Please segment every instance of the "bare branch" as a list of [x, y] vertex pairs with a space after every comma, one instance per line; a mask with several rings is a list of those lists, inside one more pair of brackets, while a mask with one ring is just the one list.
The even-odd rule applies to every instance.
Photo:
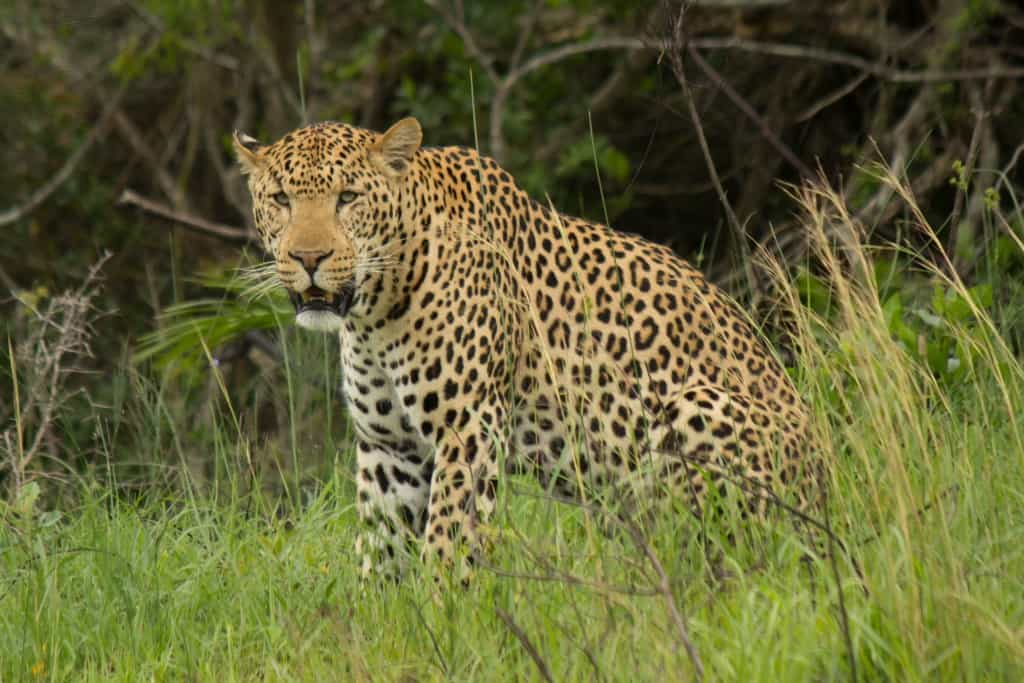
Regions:
[[3, 268], [0, 264], [0, 284], [9, 290], [13, 294], [18, 288], [17, 284]]
[[413, 600], [410, 600], [409, 603], [416, 612], [421, 624], [427, 632], [438, 660], [438, 664], [441, 671], [446, 677], [449, 673], [449, 669], [438, 642], [436, 635], [424, 616], [420, 605]]
[[867, 73], [862, 73], [847, 83], [818, 100], [795, 117], [795, 122], [801, 123], [814, 117], [823, 110], [830, 106], [854, 91], [871, 76]]
[[628, 50], [649, 49], [657, 49], [654, 45], [645, 39], [624, 36], [618, 37], [611, 37], [599, 38], [565, 45], [535, 56], [525, 62], [518, 68], [508, 74], [505, 79], [513, 84], [521, 78], [538, 69], [570, 57], [591, 52], [624, 49]]
[[497, 83], [501, 80], [494, 66], [494, 58], [479, 46], [472, 33], [466, 25], [461, 11], [457, 13], [453, 13], [438, 0], [426, 0], [426, 4], [435, 9], [446, 23], [461, 39], [468, 55], [478, 62], [492, 81]]
[[682, 52], [686, 43], [684, 20], [686, 5], [680, 7], [665, 49], [670, 61], [673, 73], [682, 90], [690, 118], [712, 182], [733, 234], [733, 238], [740, 251], [740, 260], [750, 286], [754, 284], [755, 280], [744, 228], [739, 221], [730, 203], [720, 180], [694, 99], [683, 67]]
[[90, 149], [102, 136], [107, 130], [112, 117], [124, 93], [121, 88], [104, 109], [99, 120], [88, 133], [86, 137], [61, 168], [52, 178], [39, 188], [20, 206], [15, 206], [0, 213], [0, 226], [11, 224], [23, 218], [35, 210], [47, 200], [72, 174]]
[[[815, 173], [794, 154], [730, 85], [698, 54], [697, 50], [736, 50], [785, 58], [808, 60], [846, 66], [860, 70], [863, 74], [802, 115], [808, 117], [854, 90], [869, 76], [896, 83], [918, 83], [997, 78], [1018, 78], [1024, 76], [1024, 67], [992, 67], [943, 71], [934, 69], [918, 70], [899, 69], [849, 53], [794, 44], [750, 40], [734, 37], [706, 37], [689, 40], [688, 51], [697, 63], [740, 109], [757, 124], [762, 134], [781, 155], [805, 177], [813, 177]], [[483, 50], [465, 23], [460, 3], [456, 3], [456, 11], [449, 10], [440, 0], [428, 0], [428, 4], [437, 11], [445, 22], [463, 41], [467, 54], [478, 63], [495, 85], [489, 119], [489, 153], [500, 163], [505, 161], [505, 143], [503, 126], [507, 101], [518, 82], [533, 72], [571, 57], [591, 52], [616, 49], [635, 50], [653, 50], [658, 48], [646, 39], [626, 36], [612, 36], [573, 43], [555, 48], [535, 56], [520, 64], [522, 53], [530, 38], [537, 13], [536, 9], [526, 18], [506, 74], [498, 74], [493, 55]], [[747, 6], [784, 3], [788, 0], [726, 0], [730, 6]], [[738, 221], [730, 220], [734, 230]]]
[[704, 669], [702, 661], [690, 638], [683, 614], [676, 603], [669, 578], [652, 547], [644, 538], [635, 524], [629, 522], [626, 526], [634, 542], [647, 558], [659, 579], [658, 589], [664, 600], [668, 611], [675, 625], [678, 637], [694, 667], [697, 680], [704, 680]]
[[[77, 289], [52, 298], [43, 312], [33, 309], [38, 323], [37, 329], [21, 346], [18, 354], [12, 352], [10, 339], [8, 344], [14, 384], [15, 436], [9, 428], [2, 433], [6, 458], [2, 464], [10, 468], [12, 492], [16, 498], [18, 492], [29, 480], [29, 468], [40, 455], [45, 443], [51, 438], [53, 426], [60, 407], [74, 391], [67, 388], [66, 381], [75, 370], [72, 366], [75, 360], [93, 355], [89, 343], [92, 332], [92, 304], [100, 271], [111, 255], [108, 251], [91, 267], [82, 285]], [[16, 366], [16, 355], [24, 363], [31, 379], [24, 395], [19, 395]], [[30, 428], [35, 431], [27, 447], [24, 442]]]
[[125, 140], [149, 168], [153, 174], [155, 181], [165, 195], [169, 199], [176, 210], [185, 210], [187, 202], [181, 189], [168, 172], [146, 140], [143, 134], [127, 115], [119, 110], [114, 112], [114, 124]]
[[532, 10], [525, 20], [521, 29], [509, 63], [512, 70], [518, 67], [521, 61], [523, 53], [532, 38], [533, 32], [545, 3], [544, 0], [535, 0]]
[[[984, 106], [980, 89], [974, 84], [970, 84], [967, 91], [975, 121], [966, 156], [963, 162], [963, 178], [969, 183], [977, 161], [979, 146], [987, 119], [989, 115]], [[946, 252], [952, 255], [951, 265], [958, 273], [962, 264], [958, 247], [961, 217], [968, 188], [958, 188], [950, 216]]]
[[811, 178], [816, 175], [807, 165], [803, 163], [789, 147], [771, 129], [764, 120], [744, 98], [705, 60], [701, 56], [691, 43], [688, 47], [688, 53], [701, 70], [710, 78], [743, 113], [755, 123], [764, 138], [805, 178]]
[[659, 595], [659, 590], [650, 588], [611, 584], [582, 578], [576, 575], [554, 570], [549, 563], [543, 561], [534, 555], [532, 559], [542, 566], [548, 572], [543, 574], [511, 571], [490, 564], [485, 561], [478, 561], [478, 566], [500, 577], [542, 583], [562, 583], [586, 588], [602, 594], [613, 594], [643, 597], [650, 597]]
[[1024, 67], [992, 67], [951, 70], [908, 70], [893, 68], [881, 62], [873, 61], [848, 53], [800, 45], [750, 40], [734, 37], [708, 37], [694, 39], [690, 42], [696, 49], [729, 49], [788, 58], [811, 60], [852, 67], [884, 80], [897, 83], [920, 83], [993, 79], [1016, 79], [1024, 77]]
[[505, 143], [503, 133], [504, 110], [508, 98], [514, 86], [524, 77], [537, 70], [571, 57], [592, 52], [619, 49], [654, 49], [647, 41], [638, 38], [624, 37], [606, 37], [562, 46], [532, 57], [510, 72], [503, 78], [495, 78], [496, 88], [491, 107], [490, 120], [490, 154], [500, 163], [504, 161]]
[[[887, 135], [893, 142], [893, 150], [890, 164], [892, 168], [902, 171], [908, 162], [911, 151], [910, 133], [926, 119], [931, 111], [931, 93], [926, 89], [922, 89], [908, 107], [905, 114]], [[867, 202], [856, 211], [856, 219], [865, 221], [877, 212], [883, 212], [896, 192], [884, 183], [882, 188]], [[856, 176], [852, 176], [844, 189], [844, 196], [849, 197], [856, 187], [857, 181]], [[871, 144], [877, 144], [872, 139]]]
[[[178, 34], [175, 38], [178, 44], [187, 51], [198, 56], [211, 63], [231, 71], [237, 71], [239, 67], [239, 60], [235, 57], [214, 52], [201, 44], [182, 35]], [[167, 32], [166, 26], [162, 19], [143, 8], [140, 3], [125, 3], [133, 11], [147, 24], [161, 35]]]
[[118, 200], [118, 205], [133, 205], [145, 211], [180, 224], [198, 232], [216, 237], [234, 243], [249, 243], [255, 241], [256, 235], [245, 229], [210, 221], [192, 214], [176, 211], [171, 207], [144, 197], [129, 189], [125, 189]]
[[550, 683], [553, 683], [553, 678], [547, 665], [536, 648], [532, 643], [527, 635], [515, 622], [510, 615], [499, 607], [495, 606], [495, 613], [500, 618], [519, 641], [523, 647], [534, 661], [542, 678]]
[[[145, 136], [131, 120], [118, 106], [122, 98], [120, 91], [112, 95], [102, 87], [95, 85], [90, 88], [90, 95], [98, 102], [107, 104], [110, 109], [114, 126], [121, 135], [152, 172], [155, 182], [177, 210], [184, 210], [188, 203], [182, 190], [171, 176], [158, 156], [145, 140]], [[26, 49], [47, 59], [52, 66], [71, 81], [85, 81], [87, 75], [74, 60], [65, 53], [64, 46], [54, 37], [44, 33], [40, 36], [21, 36], [6, 26], [0, 26], [4, 33], [13, 41], [19, 42]], [[155, 37], [150, 40], [149, 48], [157, 42]], [[177, 150], [179, 146], [174, 143], [173, 148]]]

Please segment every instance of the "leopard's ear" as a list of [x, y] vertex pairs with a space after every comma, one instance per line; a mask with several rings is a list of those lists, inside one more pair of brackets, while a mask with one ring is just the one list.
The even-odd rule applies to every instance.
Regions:
[[252, 174], [263, 167], [263, 155], [261, 151], [264, 145], [254, 138], [239, 131], [235, 131], [233, 135], [233, 146], [243, 174]]
[[390, 127], [370, 148], [370, 158], [380, 171], [389, 177], [395, 179], [403, 177], [409, 170], [412, 160], [422, 141], [422, 128], [415, 118], [409, 117], [401, 120]]

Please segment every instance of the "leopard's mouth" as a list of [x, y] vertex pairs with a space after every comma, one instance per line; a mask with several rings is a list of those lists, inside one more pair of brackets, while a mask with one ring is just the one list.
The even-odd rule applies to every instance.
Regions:
[[330, 292], [315, 286], [312, 286], [301, 292], [291, 292], [290, 296], [297, 315], [307, 312], [325, 312], [334, 314], [340, 317], [344, 317], [351, 307], [355, 293], [354, 283], [349, 282], [344, 285], [338, 293]]

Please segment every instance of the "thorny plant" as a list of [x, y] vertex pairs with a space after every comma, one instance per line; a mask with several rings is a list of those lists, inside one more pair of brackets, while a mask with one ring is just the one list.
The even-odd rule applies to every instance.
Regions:
[[2, 406], [5, 426], [0, 436], [0, 468], [8, 474], [8, 494], [16, 500], [24, 486], [38, 477], [52, 477], [59, 476], [41, 464], [42, 460], [49, 458], [59, 462], [60, 442], [54, 424], [63, 405], [80, 391], [71, 386], [71, 377], [82, 371], [82, 362], [93, 357], [90, 341], [94, 333], [93, 323], [99, 315], [94, 303], [101, 281], [101, 270], [111, 256], [108, 251], [91, 267], [81, 285], [49, 299], [44, 306], [37, 306], [27, 299], [19, 299], [31, 315], [25, 338], [17, 342], [9, 338], [6, 342], [11, 384], [11, 404]]

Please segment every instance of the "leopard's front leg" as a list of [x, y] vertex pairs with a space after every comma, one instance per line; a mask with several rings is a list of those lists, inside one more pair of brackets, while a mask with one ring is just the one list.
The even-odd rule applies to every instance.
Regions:
[[429, 456], [414, 452], [393, 453], [382, 447], [361, 439], [357, 443], [357, 508], [363, 527], [357, 537], [355, 550], [360, 562], [362, 578], [377, 576], [396, 579], [401, 575], [412, 544], [422, 536], [426, 521], [428, 496], [431, 486], [433, 464]]
[[498, 481], [498, 468], [493, 434], [489, 434], [481, 427], [450, 434], [436, 449], [435, 465], [431, 482], [423, 556], [425, 563], [438, 562], [442, 565], [455, 568], [458, 578], [468, 581], [475, 554], [480, 550], [479, 525], [486, 522], [494, 511]]

